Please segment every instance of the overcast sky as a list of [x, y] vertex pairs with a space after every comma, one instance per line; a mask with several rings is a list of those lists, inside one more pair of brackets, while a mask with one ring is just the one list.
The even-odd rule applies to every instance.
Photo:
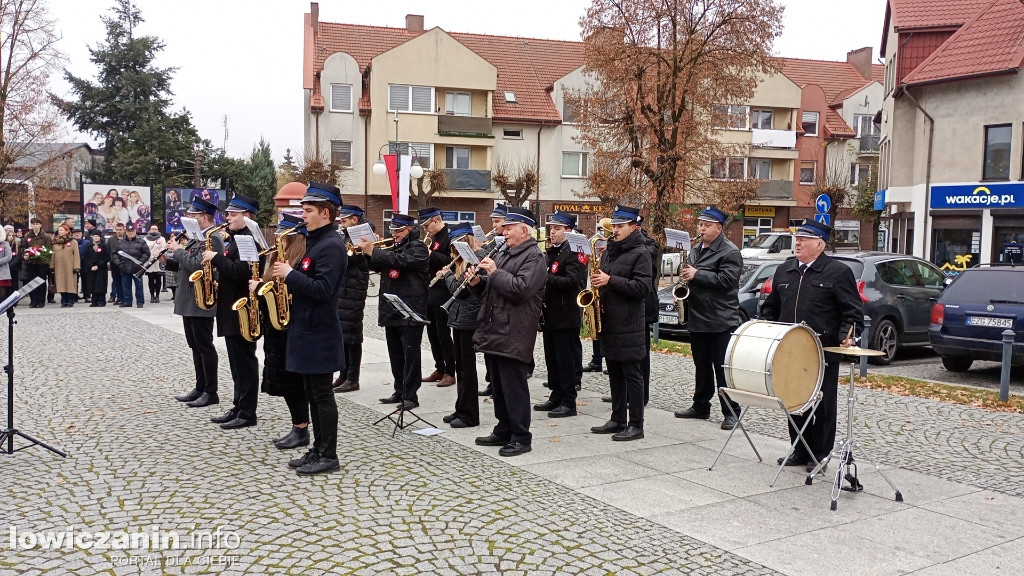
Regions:
[[[246, 156], [261, 136], [267, 139], [278, 162], [287, 148], [302, 149], [302, 15], [310, 10], [309, 0], [136, 0], [145, 21], [139, 33], [159, 36], [166, 44], [157, 65], [178, 67], [173, 82], [175, 108], [188, 108], [201, 135], [220, 147], [224, 141], [224, 115], [228, 117], [227, 151], [231, 156]], [[320, 21], [403, 27], [406, 13], [424, 14], [427, 29], [437, 26], [448, 31], [572, 40], [580, 40], [578, 21], [591, 1], [587, 0], [520, 0], [514, 3], [473, 0], [391, 0], [387, 2], [321, 1]], [[781, 0], [786, 7], [784, 32], [775, 45], [776, 55], [842, 61], [849, 50], [871, 46], [877, 59], [886, 0]], [[57, 18], [62, 50], [67, 56], [72, 73], [94, 79], [95, 73], [87, 48], [103, 40], [104, 28], [99, 15], [109, 12], [113, 0], [48, 0], [51, 13]], [[65, 94], [68, 86], [58, 77], [52, 82], [55, 93]], [[96, 143], [88, 136], [70, 131], [69, 140]]]

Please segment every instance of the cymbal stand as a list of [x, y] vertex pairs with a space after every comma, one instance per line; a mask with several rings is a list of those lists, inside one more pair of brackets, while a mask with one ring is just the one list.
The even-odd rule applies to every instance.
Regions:
[[[855, 446], [862, 456], [879, 474], [892, 489], [895, 493], [895, 501], [902, 502], [903, 497], [900, 491], [889, 479], [870, 456], [866, 452], [862, 444], [854, 438], [853, 424], [855, 397], [855, 368], [858, 364], [858, 358], [854, 355], [851, 359], [847, 404], [848, 410], [846, 428], [846, 438], [825, 458], [809, 473], [805, 481], [805, 485], [811, 485], [816, 474], [822, 470], [833, 457], [838, 458], [839, 464], [836, 472], [831, 494], [830, 510], [837, 511], [837, 502], [841, 491], [859, 492], [863, 490], [863, 485], [859, 482], [856, 464], [852, 453]], [[849, 482], [850, 486], [842, 486], [843, 479]]]

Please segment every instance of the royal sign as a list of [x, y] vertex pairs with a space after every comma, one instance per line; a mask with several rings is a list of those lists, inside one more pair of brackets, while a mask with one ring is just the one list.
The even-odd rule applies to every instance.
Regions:
[[937, 209], [1024, 208], [1024, 183], [1014, 182], [1012, 183], [1000, 183], [952, 185], [936, 185], [932, 186], [930, 207]]

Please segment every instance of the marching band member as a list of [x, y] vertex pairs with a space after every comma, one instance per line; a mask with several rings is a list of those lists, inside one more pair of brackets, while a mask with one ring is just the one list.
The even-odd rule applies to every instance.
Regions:
[[[359, 390], [363, 336], [363, 324], [365, 304], [367, 296], [369, 273], [368, 257], [363, 254], [354, 254], [348, 258], [348, 265], [338, 302], [338, 315], [345, 341], [345, 353], [346, 369], [342, 371], [334, 382], [334, 392], [341, 393]], [[338, 216], [342, 227], [346, 228], [367, 222], [364, 216], [364, 211], [357, 205], [341, 205]], [[351, 239], [345, 231], [344, 235], [346, 242], [351, 243]]]
[[[447, 314], [441, 306], [449, 297], [449, 292], [444, 284], [438, 283], [428, 288], [427, 317], [430, 322], [426, 329], [431, 351], [435, 364], [435, 370], [429, 375], [423, 378], [421, 382], [437, 382], [437, 387], [447, 387], [455, 383], [455, 354], [451, 330], [448, 326]], [[433, 206], [418, 211], [418, 220], [430, 241], [428, 267], [428, 277], [434, 277], [436, 273], [451, 262], [450, 251], [449, 228], [442, 220], [441, 211]]]
[[218, 274], [217, 289], [217, 323], [218, 335], [224, 337], [234, 386], [233, 407], [220, 416], [211, 418], [211, 422], [219, 424], [222, 429], [234, 429], [253, 426], [257, 423], [256, 411], [258, 400], [259, 379], [258, 362], [256, 355], [256, 343], [248, 341], [242, 336], [237, 313], [231, 309], [234, 302], [249, 295], [248, 281], [252, 278], [251, 264], [240, 260], [237, 245], [233, 240], [237, 236], [252, 236], [244, 221], [245, 217], [254, 218], [259, 209], [258, 200], [235, 194], [226, 208], [226, 217], [231, 240], [225, 251], [204, 251], [202, 257], [204, 262], [210, 262]]
[[369, 257], [369, 269], [381, 272], [380, 300], [378, 308], [378, 324], [384, 327], [394, 385], [393, 395], [379, 400], [385, 404], [401, 404], [404, 409], [418, 408], [418, 392], [421, 382], [421, 358], [420, 351], [423, 329], [423, 325], [415, 321], [406, 319], [385, 299], [384, 294], [389, 293], [398, 296], [415, 312], [421, 316], [427, 316], [427, 282], [428, 251], [421, 239], [413, 217], [395, 212], [389, 227], [395, 244], [390, 249], [375, 249], [372, 243], [365, 240], [359, 245], [363, 253]]
[[[695, 387], [692, 406], [675, 414], [677, 418], [709, 419], [712, 399], [720, 388], [727, 386], [723, 364], [731, 335], [741, 322], [738, 295], [742, 258], [739, 250], [723, 233], [727, 215], [716, 207], [708, 205], [698, 217], [698, 228], [701, 235], [701, 243], [693, 247], [689, 256], [689, 265], [680, 271], [681, 280], [686, 282], [692, 296], [686, 300], [688, 311], [687, 329], [690, 335], [692, 354], [695, 371]], [[723, 396], [718, 396], [724, 418], [721, 428], [729, 431], [736, 426], [736, 420], [726, 403], [730, 402], [736, 415], [740, 413], [740, 406]]]
[[[216, 314], [216, 306], [208, 311], [201, 308], [195, 302], [195, 288], [189, 277], [192, 273], [202, 268], [203, 260], [202, 253], [205, 246], [202, 238], [196, 239], [190, 249], [186, 251], [173, 236], [168, 243], [168, 260], [178, 264], [177, 278], [181, 293], [174, 300], [174, 314], [181, 315], [187, 344], [191, 348], [196, 379], [194, 389], [183, 395], [175, 396], [176, 400], [187, 403], [188, 407], [203, 407], [219, 403], [218, 390], [218, 354], [213, 342], [214, 318]], [[204, 235], [214, 226], [214, 219], [218, 209], [215, 204], [196, 196], [186, 213], [197, 220]], [[214, 234], [211, 238], [211, 249], [220, 254], [224, 249], [223, 242], [219, 235]]]
[[[863, 327], [863, 310], [854, 275], [848, 266], [823, 253], [831, 234], [831, 227], [808, 219], [796, 231], [796, 258], [791, 258], [777, 268], [772, 280], [772, 290], [763, 305], [760, 315], [767, 320], [792, 323], [804, 322], [818, 334], [823, 347], [850, 346], [855, 342], [849, 335], [861, 334]], [[818, 461], [824, 460], [831, 452], [835, 443], [837, 416], [838, 377], [842, 359], [838, 354], [826, 353], [821, 391], [824, 397], [813, 412], [793, 416], [796, 426], [802, 427], [807, 418], [813, 418], [803, 435]], [[807, 465], [807, 472], [813, 471], [814, 465], [801, 442], [786, 462], [787, 466]], [[789, 426], [790, 441], [795, 441], [798, 429]], [[779, 464], [783, 464], [784, 458], [779, 458]]]
[[[507, 205], [498, 203], [492, 211], [490, 217], [492, 225], [492, 229], [490, 233], [492, 236], [501, 236], [502, 230], [507, 214]], [[489, 373], [485, 373], [485, 380], [487, 383], [485, 389], [479, 392], [479, 396], [486, 396], [488, 397], [492, 395], [492, 388], [490, 381]], [[490, 242], [496, 242], [493, 238]]]
[[648, 234], [643, 227], [642, 217], [637, 223], [643, 239], [643, 245], [651, 257], [652, 269], [651, 290], [648, 294], [645, 304], [646, 342], [645, 356], [641, 364], [644, 381], [644, 406], [648, 404], [650, 392], [651, 356], [651, 337], [654, 323], [658, 321], [659, 311], [659, 300], [657, 290], [661, 275], [662, 249], [660, 244]]
[[493, 391], [494, 409], [498, 422], [489, 436], [476, 438], [476, 445], [503, 447], [498, 451], [500, 456], [514, 456], [531, 451], [532, 437], [530, 430], [530, 400], [527, 375], [533, 354], [547, 276], [544, 256], [532, 234], [536, 221], [531, 211], [523, 208], [509, 208], [503, 228], [505, 247], [495, 259], [485, 258], [478, 267], [486, 273], [485, 279], [470, 269], [470, 289], [481, 295], [481, 303], [474, 343], [477, 350], [483, 352]]
[[[475, 427], [479, 424], [478, 379], [476, 365], [476, 356], [473, 345], [473, 338], [476, 327], [480, 303], [479, 296], [467, 289], [459, 290], [467, 267], [464, 259], [458, 258], [455, 265], [436, 274], [442, 277], [448, 291], [456, 297], [448, 311], [448, 325], [452, 328], [455, 351], [455, 360], [457, 395], [454, 412], [442, 419], [453, 428]], [[477, 254], [478, 258], [482, 258], [486, 255], [474, 237], [472, 225], [468, 223], [460, 223], [452, 227], [449, 237], [452, 243], [459, 241], [466, 242]]]
[[307, 231], [306, 250], [297, 268], [293, 269], [289, 262], [276, 262], [272, 270], [275, 277], [284, 279], [293, 298], [291, 319], [287, 332], [286, 369], [302, 375], [304, 393], [309, 403], [314, 435], [313, 447], [302, 457], [287, 463], [300, 475], [323, 474], [340, 468], [336, 450], [338, 410], [332, 387], [333, 372], [345, 369], [343, 335], [337, 315], [338, 300], [347, 266], [346, 246], [340, 235], [336, 233], [334, 223], [341, 201], [340, 188], [327, 184], [309, 182], [305, 196], [300, 200]]
[[613, 440], [629, 441], [643, 438], [644, 398], [644, 387], [641, 363], [645, 354], [646, 327], [644, 311], [647, 294], [652, 290], [650, 255], [643, 245], [643, 239], [637, 227], [639, 209], [616, 205], [612, 218], [613, 237], [602, 257], [600, 269], [591, 276], [591, 285], [600, 290], [602, 331], [600, 335], [603, 353], [607, 362], [612, 400], [612, 418], [604, 425], [591, 428], [592, 432], [598, 434], [613, 434]]
[[579, 335], [583, 311], [576, 303], [577, 294], [587, 286], [587, 255], [571, 250], [564, 234], [575, 227], [575, 217], [567, 212], [556, 211], [546, 223], [549, 229], [546, 256], [548, 266], [541, 327], [550, 394], [548, 400], [534, 406], [534, 410], [547, 412], [550, 419], [577, 415], [576, 399], [577, 395], [577, 360], [582, 360], [582, 345]]

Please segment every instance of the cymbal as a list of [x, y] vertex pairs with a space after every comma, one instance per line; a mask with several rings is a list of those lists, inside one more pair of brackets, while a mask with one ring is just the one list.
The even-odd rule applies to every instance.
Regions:
[[846, 347], [837, 346], [833, 347], [824, 347], [822, 351], [852, 356], [885, 356], [884, 352], [876, 350], [863, 348], [856, 346]]

